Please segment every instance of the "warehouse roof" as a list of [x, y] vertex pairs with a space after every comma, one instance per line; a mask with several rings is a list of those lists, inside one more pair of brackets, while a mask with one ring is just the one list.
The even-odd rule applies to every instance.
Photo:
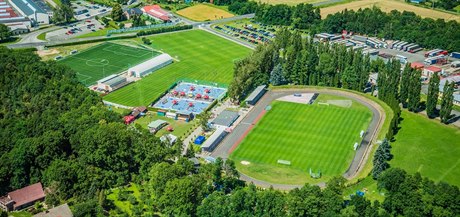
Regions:
[[144, 62], [129, 69], [129, 71], [141, 72], [147, 70], [148, 70], [156, 66], [169, 61], [172, 61], [172, 57], [170, 55], [166, 54], [161, 54]]
[[427, 67], [424, 69], [430, 71], [435, 72], [440, 72], [443, 70], [441, 68], [434, 66], [428, 66], [430, 67]]
[[213, 124], [218, 125], [224, 126], [228, 127], [232, 125], [233, 123], [239, 116], [238, 112], [227, 110], [223, 110], [212, 122]]
[[222, 128], [217, 128], [217, 129], [205, 142], [201, 147], [202, 148], [208, 148], [213, 145], [213, 144], [222, 134], [226, 133], [225, 128], [221, 127]]
[[37, 5], [34, 1], [28, 0], [11, 0], [18, 8], [28, 16], [32, 15], [35, 12], [42, 13], [46, 13], [46, 11]]
[[73, 215], [67, 203], [66, 203], [50, 209], [46, 211], [39, 213], [33, 216], [34, 217], [72, 217]]
[[15, 202], [14, 207], [19, 207], [25, 204], [27, 204], [44, 198], [45, 196], [42, 186], [43, 185], [39, 182], [34, 184], [8, 193], [9, 197]]
[[262, 85], [258, 86], [247, 98], [246, 101], [252, 101], [257, 98], [260, 93], [265, 90], [266, 85]]

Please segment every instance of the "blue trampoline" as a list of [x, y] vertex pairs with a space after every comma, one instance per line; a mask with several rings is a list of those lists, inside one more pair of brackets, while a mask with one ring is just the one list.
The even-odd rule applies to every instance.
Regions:
[[205, 141], [205, 137], [203, 136], [199, 136], [195, 139], [194, 144], [200, 145]]

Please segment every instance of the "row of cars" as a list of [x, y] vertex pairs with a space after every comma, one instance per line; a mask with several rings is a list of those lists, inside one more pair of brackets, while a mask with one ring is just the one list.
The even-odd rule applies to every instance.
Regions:
[[275, 34], [272, 33], [261, 29], [257, 31], [257, 28], [253, 28], [251, 25], [247, 25], [242, 29], [227, 25], [224, 25], [224, 27], [219, 26], [215, 26], [214, 28], [223, 32], [227, 34], [232, 35], [235, 37], [239, 37], [241, 39], [249, 42], [255, 44], [259, 44], [259, 42], [266, 43], [270, 43], [271, 39], [275, 37]]

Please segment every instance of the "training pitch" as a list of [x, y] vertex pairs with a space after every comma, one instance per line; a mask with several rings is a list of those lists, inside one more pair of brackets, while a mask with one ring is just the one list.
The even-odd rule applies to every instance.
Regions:
[[112, 43], [104, 43], [82, 51], [76, 54], [68, 56], [58, 62], [64, 64], [70, 67], [77, 73], [77, 77], [84, 85], [89, 86], [96, 83], [96, 81], [112, 74], [116, 74], [128, 69], [128, 68], [141, 63], [159, 54], [158, 52], [138, 47], [124, 45]]
[[[341, 175], [347, 170], [354, 156], [353, 144], [361, 142], [360, 131], [366, 130], [372, 117], [372, 112], [366, 107], [354, 101], [350, 108], [329, 104], [318, 104], [318, 102], [326, 102], [330, 100], [341, 100], [346, 98], [324, 94], [320, 94], [313, 105], [309, 105], [289, 102], [273, 101], [272, 106], [232, 154], [230, 158], [236, 161], [239, 171], [253, 178], [273, 183], [292, 184], [302, 184], [306, 182], [318, 182], [309, 177], [309, 168], [315, 173], [320, 170], [323, 176], [320, 180], [326, 180], [332, 176]], [[290, 161], [291, 166], [279, 164], [278, 160]], [[245, 162], [245, 165], [240, 162]]]
[[169, 54], [175, 59], [174, 63], [156, 71], [150, 75], [134, 83], [113, 92], [104, 97], [105, 100], [116, 103], [129, 106], [146, 106], [165, 93], [171, 85], [179, 79], [184, 78], [229, 84], [233, 76], [233, 71], [234, 61], [245, 57], [251, 50], [235, 43], [201, 30], [185, 31], [148, 37], [152, 42], [152, 46], [157, 50], [162, 50]]

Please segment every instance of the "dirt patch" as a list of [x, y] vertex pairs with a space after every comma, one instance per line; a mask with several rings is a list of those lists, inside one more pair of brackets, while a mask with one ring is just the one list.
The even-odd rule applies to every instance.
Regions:
[[49, 50], [40, 50], [36, 52], [40, 57], [43, 57], [51, 55], [59, 54], [60, 52], [56, 49], [51, 49]]

